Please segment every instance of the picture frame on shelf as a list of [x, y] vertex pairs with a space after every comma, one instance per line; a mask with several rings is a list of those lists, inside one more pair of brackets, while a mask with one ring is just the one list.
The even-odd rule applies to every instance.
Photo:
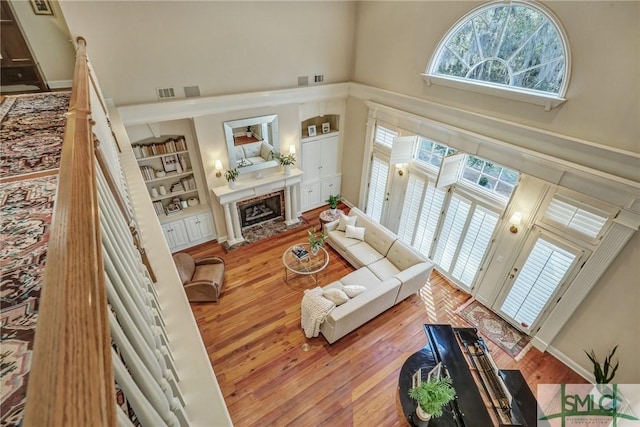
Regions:
[[162, 159], [163, 168], [165, 172], [168, 172], [177, 171], [177, 166], [179, 161], [177, 155], [173, 154], [173, 155], [164, 156], [160, 159]]
[[308, 126], [308, 135], [309, 137], [316, 136], [317, 134], [316, 125], [310, 125], [312, 126]]
[[331, 131], [330, 126], [330, 122], [326, 122], [322, 123], [322, 132], [323, 134], [330, 133]]
[[53, 10], [49, 1], [47, 0], [30, 0], [31, 5], [35, 14], [38, 15], [48, 15], [50, 16], [54, 15]]

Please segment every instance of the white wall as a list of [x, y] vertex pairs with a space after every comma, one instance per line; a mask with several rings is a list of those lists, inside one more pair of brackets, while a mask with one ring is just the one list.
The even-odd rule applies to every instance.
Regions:
[[82, 35], [87, 39], [89, 52], [105, 96], [119, 105], [156, 101], [155, 88], [174, 86], [178, 88], [199, 84], [202, 96], [249, 92], [258, 90], [296, 87], [298, 77], [324, 73], [325, 83], [348, 81], [351, 73], [353, 28], [355, 5], [349, 2], [287, 2], [149, 1], [62, 1], [62, 7], [73, 36]]
[[50, 3], [54, 12], [54, 16], [46, 15], [36, 15], [29, 1], [23, 0], [14, 1], [11, 4], [26, 39], [36, 60], [39, 64], [45, 80], [53, 87], [59, 87], [58, 83], [71, 82], [73, 78], [74, 60], [75, 54], [70, 34], [56, 0], [52, 0]]
[[480, 3], [476, 2], [368, 2], [358, 3], [356, 30], [355, 63], [353, 81], [451, 105], [611, 146], [640, 153], [640, 102], [640, 2], [547, 2], [547, 6], [555, 13], [567, 31], [572, 55], [572, 74], [565, 104], [549, 112], [538, 106], [439, 86], [427, 86], [419, 74], [424, 72], [435, 48], [448, 29], [463, 15]]

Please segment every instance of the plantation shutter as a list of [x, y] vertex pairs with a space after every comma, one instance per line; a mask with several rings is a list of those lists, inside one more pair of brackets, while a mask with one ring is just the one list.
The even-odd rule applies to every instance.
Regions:
[[543, 310], [577, 261], [579, 254], [578, 250], [571, 250], [561, 247], [549, 238], [539, 234], [536, 238], [535, 242], [501, 307], [501, 311], [516, 322], [525, 328], [532, 328]]
[[457, 182], [463, 163], [466, 159], [466, 154], [460, 153], [452, 154], [443, 158], [436, 181], [436, 188], [446, 187]]
[[449, 204], [442, 229], [440, 233], [436, 250], [434, 260], [444, 271], [450, 271], [452, 263], [456, 255], [459, 242], [465, 230], [465, 225], [471, 206], [471, 202], [457, 195], [453, 195]]
[[443, 205], [447, 192], [441, 189], [436, 189], [433, 184], [429, 181], [426, 191], [416, 230], [413, 246], [423, 255], [429, 257], [436, 233]]
[[490, 242], [499, 218], [498, 214], [481, 206], [477, 206], [474, 212], [468, 228], [465, 234], [463, 242], [453, 270], [453, 277], [457, 279], [464, 285], [470, 288], [479, 270], [483, 258]]
[[611, 213], [589, 206], [562, 194], [555, 194], [545, 212], [544, 216], [545, 222], [550, 222], [567, 230], [571, 230], [593, 239], [597, 238]]
[[387, 180], [389, 169], [389, 164], [383, 160], [374, 155], [372, 159], [371, 170], [367, 200], [366, 212], [369, 217], [378, 222], [381, 220], [384, 206]]
[[425, 185], [426, 183], [424, 179], [416, 176], [415, 174], [411, 174], [409, 177], [402, 209], [402, 213], [400, 223], [398, 230], [398, 237], [405, 243], [412, 245], [417, 221], [421, 209]]
[[393, 146], [394, 139], [399, 136], [398, 132], [377, 124], [375, 132], [374, 141], [377, 143], [390, 148]]

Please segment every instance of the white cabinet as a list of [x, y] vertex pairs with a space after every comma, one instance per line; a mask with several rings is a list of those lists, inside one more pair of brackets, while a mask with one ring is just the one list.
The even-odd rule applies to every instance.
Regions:
[[201, 214], [186, 218], [184, 220], [189, 240], [193, 242], [194, 241], [205, 239], [214, 235], [214, 232], [212, 224], [212, 217], [210, 213], [206, 213]]
[[180, 250], [211, 240], [215, 237], [211, 213], [207, 212], [197, 214], [161, 224], [164, 235], [170, 250], [173, 252]]
[[177, 220], [179, 221], [169, 222], [161, 225], [165, 238], [170, 249], [171, 250], [177, 249], [187, 245], [189, 241], [188, 237], [183, 220]]
[[321, 206], [326, 203], [325, 200], [331, 195], [340, 194], [341, 178], [339, 167], [340, 151], [339, 133], [335, 132], [329, 135], [323, 135], [302, 140], [302, 169], [304, 173], [303, 182], [301, 189], [301, 203], [303, 212]]

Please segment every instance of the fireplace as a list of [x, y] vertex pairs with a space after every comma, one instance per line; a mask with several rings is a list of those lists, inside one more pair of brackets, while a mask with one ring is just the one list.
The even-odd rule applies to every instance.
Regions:
[[279, 217], [284, 219], [283, 213], [284, 201], [284, 191], [279, 191], [239, 202], [237, 206], [242, 228], [258, 224]]

